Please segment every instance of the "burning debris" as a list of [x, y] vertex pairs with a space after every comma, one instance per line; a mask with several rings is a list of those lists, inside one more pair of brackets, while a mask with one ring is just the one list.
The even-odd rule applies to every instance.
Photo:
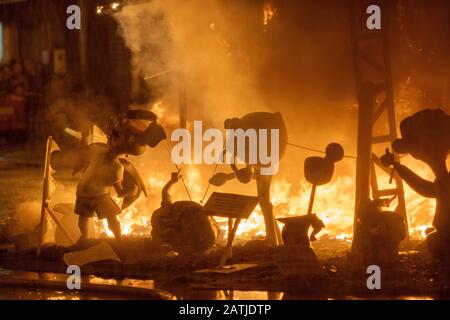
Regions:
[[107, 5], [105, 5], [97, 6], [96, 11], [97, 14], [100, 15], [104, 15], [113, 14], [119, 12], [121, 5], [119, 2], [112, 2], [111, 4]]

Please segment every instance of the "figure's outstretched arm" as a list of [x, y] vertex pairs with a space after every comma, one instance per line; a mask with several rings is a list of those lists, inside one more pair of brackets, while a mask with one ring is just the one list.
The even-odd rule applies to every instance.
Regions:
[[173, 203], [172, 198], [170, 194], [170, 188], [181, 179], [181, 177], [180, 173], [176, 172], [175, 172], [173, 173], [172, 173], [170, 181], [163, 187], [162, 192], [162, 197], [161, 206], [164, 207], [168, 206]]
[[121, 182], [118, 182], [113, 185], [116, 192], [119, 197], [124, 197], [127, 193], [123, 187]]
[[392, 165], [397, 172], [404, 181], [415, 191], [424, 197], [433, 198], [437, 198], [437, 192], [436, 185], [432, 182], [426, 180], [422, 178], [411, 170], [405, 166], [396, 161], [394, 154], [391, 153], [389, 149], [386, 149], [385, 154], [380, 158], [381, 162], [384, 166], [388, 167]]
[[398, 162], [394, 162], [393, 165], [395, 169], [403, 180], [415, 191], [421, 195], [425, 197], [432, 198], [436, 198], [437, 194], [436, 185], [432, 182], [424, 179], [415, 173], [410, 169], [403, 165]]

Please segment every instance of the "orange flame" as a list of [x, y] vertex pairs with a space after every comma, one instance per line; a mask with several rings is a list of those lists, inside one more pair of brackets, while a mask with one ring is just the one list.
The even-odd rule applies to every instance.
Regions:
[[[354, 177], [350, 175], [340, 176], [337, 172], [335, 180], [326, 185], [318, 187], [314, 204], [314, 212], [325, 222], [326, 228], [318, 236], [350, 241], [352, 237], [354, 210]], [[307, 210], [310, 194], [311, 185], [305, 181], [301, 182], [298, 190], [293, 190], [292, 183], [286, 180], [275, 178], [272, 184], [271, 197], [276, 217], [303, 215]], [[435, 208], [435, 200], [421, 197], [405, 184], [405, 196], [407, 208], [410, 237], [414, 239], [424, 239], [426, 230], [431, 224]], [[124, 211], [118, 218], [121, 223], [123, 235], [131, 237], [149, 237], [151, 233], [151, 214], [154, 209], [145, 198], [141, 197], [134, 205]], [[265, 236], [264, 218], [258, 206], [246, 221], [242, 221], [237, 232], [237, 239], [248, 240]], [[204, 183], [209, 177], [203, 177], [198, 167], [190, 165], [183, 168], [183, 173], [185, 182], [193, 201], [199, 201], [203, 196], [205, 189]], [[160, 193], [168, 178], [164, 173], [152, 171], [147, 173], [146, 183], [150, 194], [152, 194], [154, 199], [159, 199]], [[423, 163], [419, 162], [408, 156], [402, 158], [402, 162], [426, 179], [432, 180], [432, 171]], [[153, 105], [151, 109], [157, 114], [162, 122], [176, 123], [174, 116], [166, 117], [166, 109], [161, 101]], [[105, 223], [98, 222], [96, 226], [97, 235], [112, 237], [113, 235]], [[173, 195], [174, 200], [185, 200], [187, 196], [185, 190], [179, 187], [179, 192]], [[226, 235], [227, 223], [226, 219], [216, 218]], [[380, 188], [389, 188], [388, 178], [379, 182]], [[352, 172], [356, 172], [356, 162], [354, 166]], [[395, 202], [392, 207], [386, 210], [394, 210]]]
[[263, 23], [266, 27], [268, 25], [271, 20], [272, 20], [276, 13], [276, 11], [272, 6], [271, 4], [267, 2], [267, 3], [264, 4], [263, 9]]

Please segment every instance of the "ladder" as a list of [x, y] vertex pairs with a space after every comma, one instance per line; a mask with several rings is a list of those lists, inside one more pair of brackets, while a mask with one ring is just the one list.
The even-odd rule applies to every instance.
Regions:
[[[408, 236], [408, 223], [405, 202], [403, 183], [398, 174], [393, 173], [392, 179], [395, 183], [393, 187], [388, 189], [379, 189], [376, 166], [391, 176], [391, 171], [382, 165], [379, 158], [372, 150], [372, 146], [383, 144], [387, 146], [397, 138], [396, 122], [389, 48], [389, 14], [388, 1], [384, 0], [351, 0], [351, 39], [357, 96], [359, 110], [358, 119], [358, 129], [356, 183], [354, 228], [354, 243], [360, 241], [359, 237], [363, 236], [358, 229], [358, 223], [363, 210], [370, 199], [376, 199], [396, 195], [398, 204], [395, 210], [404, 220], [406, 225], [406, 232]], [[366, 25], [366, 21], [369, 15], [366, 11], [369, 5], [378, 5], [381, 10], [381, 30], [369, 30]], [[380, 123], [383, 115], [387, 116], [386, 131], [383, 135], [374, 136], [374, 126]]]

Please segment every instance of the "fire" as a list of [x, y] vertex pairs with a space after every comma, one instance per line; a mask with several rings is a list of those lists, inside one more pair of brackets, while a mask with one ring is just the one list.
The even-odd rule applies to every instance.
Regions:
[[200, 171], [196, 168], [194, 166], [190, 165], [183, 170], [185, 174], [183, 174], [185, 182], [193, 201], [199, 201], [201, 197], [202, 192]]
[[[332, 238], [351, 242], [352, 237], [354, 210], [354, 176], [338, 176], [334, 181], [327, 185], [318, 187], [314, 204], [314, 212], [325, 222], [326, 228], [319, 234], [319, 238]], [[284, 179], [275, 179], [272, 185], [271, 197], [276, 217], [302, 215], [306, 213], [309, 201], [311, 185], [305, 181], [301, 183], [298, 190], [293, 190], [292, 184]], [[435, 204], [433, 199], [427, 199], [422, 197], [405, 185], [405, 195], [407, 208], [410, 238], [418, 240], [425, 238], [425, 230], [430, 227], [434, 214]], [[141, 197], [134, 205], [124, 211], [118, 218], [121, 223], [123, 235], [127, 237], [149, 237], [151, 233], [151, 214], [155, 208], [150, 207], [145, 198]], [[236, 237], [241, 240], [259, 239], [265, 237], [264, 219], [259, 205], [247, 220], [241, 222]], [[185, 182], [193, 201], [200, 201], [204, 192], [200, 170], [192, 166], [186, 166], [183, 170]], [[159, 199], [161, 190], [167, 181], [167, 177], [162, 177], [149, 176], [147, 180], [147, 187], [153, 195]], [[404, 162], [425, 178], [430, 179], [430, 174], [426, 165], [417, 163], [408, 157]], [[174, 194], [174, 200], [186, 200], [188, 196], [184, 188], [179, 187], [178, 193]], [[104, 229], [103, 235], [113, 237], [112, 232], [108, 229], [106, 219], [99, 228]], [[217, 219], [226, 236], [227, 230], [227, 219]]]
[[157, 118], [163, 118], [165, 114], [166, 109], [165, 109], [163, 104], [162, 101], [157, 101], [159, 102], [154, 103], [152, 107], [152, 111], [159, 117]]
[[[141, 211], [137, 205], [126, 209], [119, 215], [118, 219], [121, 224], [122, 235], [126, 237], [146, 237], [150, 236], [151, 227], [150, 222], [151, 216], [146, 214], [141, 214]], [[107, 236], [110, 237], [115, 237], [108, 227], [107, 220], [102, 220], [102, 225]]]
[[[436, 205], [435, 199], [425, 198], [419, 195], [408, 186], [409, 185], [404, 184], [406, 206], [408, 217], [410, 237], [412, 239], [420, 240], [425, 238], [425, 230], [431, 227]], [[422, 177], [430, 181], [434, 181], [434, 176], [430, 169], [423, 163], [415, 160], [411, 157], [407, 157], [403, 163], [414, 170], [418, 174]]]
[[[325, 222], [326, 228], [319, 234], [319, 238], [332, 238], [350, 242], [352, 238], [354, 213], [354, 176], [341, 174], [337, 171], [332, 182], [317, 189], [314, 205], [314, 212]], [[125, 210], [118, 218], [122, 227], [122, 234], [126, 237], [151, 237], [151, 214], [159, 205], [161, 191], [168, 179], [168, 174], [159, 170], [153, 170], [147, 172], [143, 172], [150, 200], [142, 196], [130, 207]], [[274, 206], [274, 213], [276, 217], [302, 215], [306, 213], [309, 201], [311, 185], [303, 180], [295, 191], [293, 185], [289, 180], [274, 177], [271, 192], [271, 200]], [[435, 208], [435, 200], [423, 198], [405, 184], [404, 185], [410, 235], [410, 239], [424, 239], [426, 230], [431, 226]], [[186, 200], [191, 196], [192, 201], [199, 202], [203, 199], [210, 171], [202, 171], [195, 165], [186, 165], [181, 168], [186, 189], [181, 182], [173, 189], [173, 201]], [[265, 228], [264, 219], [259, 205], [247, 220], [241, 222], [237, 234], [237, 239], [246, 240], [261, 238], [265, 236]], [[401, 159], [404, 164], [426, 179], [433, 181], [433, 175], [431, 171], [425, 164], [408, 156]], [[166, 107], [161, 101], [151, 105], [151, 110], [157, 114], [161, 122], [175, 124], [176, 116], [168, 116]], [[96, 223], [96, 235], [113, 237], [113, 233], [109, 230], [106, 221]], [[388, 176], [379, 180], [379, 188], [390, 188]], [[228, 226], [227, 219], [216, 219], [226, 235]], [[170, 172], [175, 170], [168, 161], [164, 171]], [[351, 164], [351, 172], [356, 172], [356, 162]], [[396, 204], [395, 200], [391, 207], [385, 210], [393, 210]], [[141, 163], [141, 170], [148, 169], [145, 164]], [[354, 161], [352, 158], [345, 161]], [[118, 197], [116, 202], [121, 203]]]
[[[121, 229], [123, 237], [150, 237], [151, 233], [151, 215], [154, 209], [149, 204], [147, 199], [141, 195], [141, 197], [131, 206], [123, 211], [118, 217], [118, 219], [121, 224]], [[146, 182], [147, 190], [150, 196], [155, 198], [161, 191], [166, 182], [162, 177], [151, 175]], [[108, 227], [107, 219], [96, 222], [95, 229], [97, 236], [106, 236], [111, 238], [115, 236]], [[116, 202], [120, 205], [120, 198], [116, 197]]]
[[[318, 187], [314, 204], [314, 211], [324, 222], [327, 228], [318, 236], [350, 241], [352, 237], [354, 213], [354, 176], [338, 176], [333, 183]], [[299, 215], [305, 214], [308, 206], [310, 193], [310, 184], [306, 182], [301, 183], [299, 190], [294, 193], [291, 183], [285, 180], [275, 180], [272, 186], [271, 195], [274, 211], [277, 217]], [[425, 238], [425, 230], [430, 227], [434, 215], [435, 203], [434, 199], [426, 199], [416, 193], [404, 183], [410, 238], [418, 240]], [[237, 235], [248, 239], [265, 235], [264, 228], [264, 220], [260, 209], [258, 206], [247, 221], [242, 222], [238, 230]], [[418, 174], [427, 179], [432, 180], [432, 174], [425, 164], [415, 161], [410, 157], [406, 157], [403, 161], [406, 165], [412, 167]], [[393, 210], [395, 204], [385, 210]], [[380, 187], [388, 187], [381, 184]]]
[[[315, 211], [325, 223], [327, 228], [322, 235], [332, 236], [336, 238], [347, 238], [351, 235], [353, 223], [354, 191], [352, 190], [353, 182], [353, 177], [340, 177], [333, 183], [318, 188], [314, 205]], [[275, 180], [272, 185], [271, 196], [271, 200], [274, 206], [274, 212], [277, 217], [293, 216], [306, 214], [309, 202], [310, 192], [311, 185], [307, 181], [302, 182], [298, 191], [294, 193], [291, 183], [283, 179]], [[264, 220], [260, 209], [258, 206], [247, 221], [242, 221], [236, 235], [249, 239], [264, 236]], [[283, 224], [279, 224], [281, 228]]]
[[264, 4], [263, 9], [263, 23], [266, 27], [268, 25], [271, 20], [272, 20], [276, 13], [276, 11], [274, 7], [268, 2]]
[[[319, 238], [332, 238], [350, 242], [352, 238], [354, 211], [354, 176], [338, 176], [334, 181], [327, 185], [318, 187], [314, 204], [314, 212], [325, 222], [326, 228], [319, 234]], [[276, 217], [302, 215], [306, 213], [309, 201], [311, 185], [305, 181], [300, 183], [298, 190], [293, 190], [292, 184], [284, 179], [275, 179], [272, 184], [271, 197]], [[433, 199], [426, 199], [417, 194], [405, 184], [405, 194], [410, 234], [410, 238], [418, 240], [425, 238], [425, 230], [430, 227], [434, 213], [435, 205]], [[141, 197], [134, 205], [124, 211], [118, 218], [121, 223], [123, 235], [127, 237], [149, 237], [151, 233], [151, 214], [155, 208], [150, 207], [145, 198]], [[265, 237], [265, 230], [264, 219], [259, 205], [247, 220], [241, 222], [236, 237], [241, 240], [259, 239]], [[193, 166], [187, 166], [182, 170], [185, 182], [193, 201], [200, 201], [205, 190], [200, 170]], [[147, 186], [153, 196], [159, 199], [161, 190], [167, 181], [167, 177], [150, 175], [147, 179]], [[426, 166], [408, 157], [403, 162], [413, 167], [416, 172], [427, 179], [431, 179], [430, 172]], [[186, 200], [188, 196], [184, 188], [179, 186], [178, 192], [174, 195], [174, 200]], [[224, 233], [227, 234], [227, 219], [216, 218]], [[99, 227], [104, 230], [103, 235], [113, 237], [112, 233], [108, 228], [105, 220]]]

